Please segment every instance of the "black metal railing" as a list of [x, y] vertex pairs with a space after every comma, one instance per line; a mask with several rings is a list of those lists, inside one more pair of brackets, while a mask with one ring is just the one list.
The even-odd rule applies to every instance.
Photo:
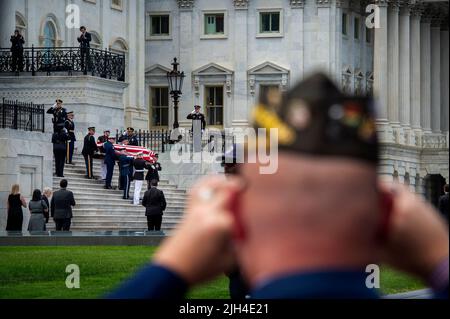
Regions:
[[0, 73], [10, 73], [16, 75], [28, 73], [34, 76], [43, 74], [47, 76], [64, 73], [70, 76], [78, 74], [90, 75], [103, 78], [125, 81], [125, 55], [116, 53], [110, 51], [91, 48], [65, 47], [31, 47], [23, 48], [23, 58], [13, 59], [13, 55], [9, 48], [0, 48]]
[[45, 132], [45, 121], [44, 117], [45, 113], [44, 104], [38, 105], [31, 103], [26, 103], [17, 101], [13, 101], [7, 100], [4, 97], [1, 104], [0, 115], [0, 122], [1, 128], [6, 128], [19, 130], [32, 131], [36, 131]]
[[[192, 145], [192, 135], [190, 130], [183, 131], [181, 141], [175, 142], [170, 139], [172, 131], [167, 129], [161, 129], [159, 130], [137, 130], [136, 135], [139, 145], [155, 152], [156, 153], [164, 153], [171, 150], [172, 145], [177, 144]], [[202, 148], [208, 147], [208, 152], [217, 152], [224, 153], [227, 146], [232, 145], [236, 142], [236, 137], [233, 135], [224, 131], [220, 131], [220, 137], [217, 131], [211, 131], [206, 130], [204, 134], [202, 134]], [[123, 131], [116, 130], [116, 140], [118, 140], [123, 133]], [[219, 145], [213, 141], [219, 139], [220, 139]]]

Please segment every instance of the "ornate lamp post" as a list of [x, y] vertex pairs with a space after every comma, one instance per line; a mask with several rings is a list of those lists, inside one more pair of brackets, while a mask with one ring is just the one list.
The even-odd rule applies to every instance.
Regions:
[[179, 127], [178, 118], [178, 108], [179, 98], [182, 93], [182, 88], [183, 82], [184, 76], [185, 78], [184, 72], [180, 72], [178, 69], [179, 63], [177, 62], [177, 58], [174, 58], [172, 65], [174, 70], [167, 72], [167, 77], [169, 85], [169, 92], [172, 97], [174, 104], [174, 119], [173, 128], [175, 129]]

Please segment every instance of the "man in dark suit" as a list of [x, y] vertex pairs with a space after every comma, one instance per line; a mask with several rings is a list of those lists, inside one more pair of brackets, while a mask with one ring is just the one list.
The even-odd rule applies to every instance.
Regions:
[[147, 208], [145, 214], [147, 218], [148, 226], [148, 231], [160, 231], [161, 228], [163, 212], [166, 208], [166, 202], [164, 194], [162, 190], [157, 189], [158, 181], [152, 180], [150, 183], [151, 187], [145, 193], [142, 201], [142, 205]]
[[[361, 98], [344, 95], [324, 74], [314, 74], [289, 90], [275, 110], [259, 104], [254, 111], [254, 128], [266, 128], [257, 137], [258, 150], [266, 147], [277, 168], [268, 170], [266, 158], [238, 164], [238, 175], [225, 179], [221, 176], [212, 176], [199, 182], [191, 189], [184, 220], [175, 234], [165, 241], [153, 258], [151, 263], [109, 297], [116, 298], [182, 298], [190, 286], [215, 278], [237, 263], [251, 289], [250, 296], [256, 299], [370, 299], [379, 297], [374, 280], [377, 275], [366, 266], [382, 263], [413, 274], [428, 282], [438, 297], [448, 299], [449, 257], [448, 228], [431, 205], [402, 186], [382, 184], [377, 173], [378, 159], [378, 143], [373, 102], [370, 98]], [[266, 137], [269, 128], [278, 128], [278, 145], [268, 145]], [[248, 146], [246, 151], [255, 152], [256, 147]]]
[[57, 231], [68, 231], [70, 230], [72, 214], [72, 206], [76, 206], [73, 193], [66, 189], [68, 184], [67, 180], [63, 179], [60, 182], [60, 190], [54, 192], [50, 203], [51, 209], [51, 216], [55, 222]]
[[93, 156], [96, 151], [98, 151], [98, 148], [94, 137], [95, 131], [95, 127], [89, 127], [88, 130], [88, 134], [85, 136], [84, 141], [82, 152], [83, 155], [85, 160], [86, 170], [86, 175], [85, 177], [89, 179], [94, 179], [93, 170]]
[[67, 150], [66, 151], [67, 145], [67, 141], [69, 140], [69, 136], [66, 129], [61, 130], [61, 131], [53, 133], [52, 138], [54, 158], [55, 160], [55, 173], [57, 177], [64, 177], [63, 172], [64, 174], [64, 167]]
[[80, 44], [81, 61], [81, 65], [82, 69], [84, 69], [86, 65], [88, 72], [90, 68], [90, 43], [92, 39], [91, 35], [87, 30], [85, 26], [81, 26], [80, 29], [81, 34], [77, 39]]
[[23, 70], [24, 65], [23, 60], [23, 53], [24, 49], [23, 46], [25, 42], [25, 41], [19, 30], [15, 30], [13, 35], [12, 35], [10, 39], [11, 45], [12, 60], [11, 63], [11, 71], [14, 72], [22, 72]]
[[440, 212], [441, 212], [442, 216], [446, 219], [447, 223], [449, 222], [449, 184], [446, 184], [444, 187], [444, 195], [442, 195], [439, 199], [438, 207]]
[[112, 184], [111, 186], [115, 163], [117, 159], [117, 158], [113, 144], [115, 143], [115, 137], [110, 136], [108, 140], [108, 142], [104, 143], [104, 147], [105, 155], [104, 162], [106, 165], [107, 170], [105, 184], [104, 188], [107, 189], [112, 189]]
[[57, 99], [54, 105], [48, 109], [46, 113], [48, 114], [52, 114], [53, 115], [53, 119], [52, 120], [54, 133], [56, 133], [60, 131], [65, 127], [65, 123], [67, 119], [67, 112], [65, 108], [63, 106], [63, 102], [61, 99]]
[[74, 116], [74, 111], [69, 111], [71, 112], [67, 112], [67, 119], [65, 123], [65, 127], [67, 131], [69, 136], [69, 140], [67, 141], [66, 160], [66, 164], [68, 164], [75, 165], [72, 161], [74, 149], [75, 141], [76, 141], [75, 132], [75, 125], [73, 120]]

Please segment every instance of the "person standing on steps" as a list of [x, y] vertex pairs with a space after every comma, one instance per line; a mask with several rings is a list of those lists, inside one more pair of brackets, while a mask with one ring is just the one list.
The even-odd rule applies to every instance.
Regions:
[[54, 115], [52, 120], [54, 133], [58, 133], [59, 132], [65, 127], [65, 123], [67, 118], [67, 112], [65, 108], [62, 106], [63, 102], [61, 99], [57, 99], [55, 104], [47, 110], [46, 114], [50, 114]]
[[65, 159], [67, 150], [66, 151], [67, 146], [67, 142], [69, 139], [69, 134], [68, 136], [67, 131], [64, 127], [61, 131], [53, 133], [52, 138], [53, 147], [53, 151], [55, 162], [55, 171], [57, 177], [63, 177]]
[[85, 178], [92, 179], [94, 178], [93, 171], [93, 156], [96, 151], [98, 151], [98, 148], [94, 137], [95, 131], [95, 127], [89, 127], [88, 129], [88, 133], [85, 137], [84, 139], [84, 143], [82, 151], [83, 156], [85, 160], [86, 169], [86, 173]]
[[51, 201], [51, 217], [54, 219], [56, 227], [56, 231], [69, 231], [71, 224], [71, 220], [73, 216], [72, 211], [72, 206], [76, 206], [73, 193], [66, 189], [68, 184], [67, 179], [62, 179], [60, 182], [60, 190], [54, 192]]
[[75, 165], [72, 161], [74, 149], [75, 141], [76, 141], [75, 132], [75, 125], [73, 120], [74, 116], [74, 111], [69, 111], [71, 112], [67, 112], [67, 119], [65, 123], [65, 127], [68, 131], [69, 139], [67, 142], [66, 157], [66, 164], [68, 164]]
[[155, 154], [156, 162], [152, 164], [147, 165], [148, 172], [147, 173], [145, 178], [147, 181], [147, 189], [150, 189], [151, 185], [151, 180], [155, 179], [158, 183], [160, 180], [159, 175], [159, 171], [161, 171], [162, 170], [161, 165], [158, 161], [159, 154]]
[[143, 158], [143, 154], [144, 153], [140, 152], [136, 154], [136, 158], [133, 165], [134, 169], [134, 174], [133, 179], [135, 184], [134, 185], [134, 193], [133, 204], [135, 205], [139, 205], [140, 195], [144, 178], [144, 173], [146, 165], [146, 161]]
[[116, 147], [117, 150], [121, 150], [122, 151], [119, 157], [119, 162], [120, 178], [123, 189], [123, 195], [122, 199], [129, 199], [129, 192], [131, 180], [130, 177], [130, 170], [132, 170], [133, 161], [132, 157], [128, 156], [128, 153], [124, 151], [126, 149], [123, 147], [120, 148]]
[[19, 184], [12, 184], [11, 192], [8, 197], [7, 204], [7, 220], [6, 231], [22, 231], [23, 217], [23, 212], [22, 207], [26, 208], [27, 206], [25, 198], [20, 194]]
[[[98, 137], [97, 142], [97, 143], [101, 143], [103, 144], [108, 141], [109, 135], [110, 137], [110, 132], [109, 130], [105, 130], [103, 133], [103, 135]], [[107, 173], [106, 165], [103, 161], [101, 164], [101, 178], [102, 180], [106, 180], [106, 171]]]
[[105, 183], [104, 189], [112, 189], [112, 179], [114, 170], [115, 162], [117, 158], [113, 144], [115, 143], [115, 137], [110, 136], [108, 140], [109, 141], [104, 144], [104, 148], [105, 154], [104, 162], [106, 165], [107, 171]]
[[162, 220], [163, 212], [166, 208], [166, 202], [164, 194], [162, 190], [157, 189], [158, 181], [154, 180], [150, 180], [150, 187], [145, 193], [142, 201], [142, 205], [146, 208], [146, 214], [148, 226], [148, 231], [160, 231], [161, 229]]

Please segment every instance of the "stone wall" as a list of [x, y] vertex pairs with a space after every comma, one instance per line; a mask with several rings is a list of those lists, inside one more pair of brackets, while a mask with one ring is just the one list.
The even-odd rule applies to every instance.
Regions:
[[[12, 184], [19, 183], [21, 192], [28, 202], [31, 198], [33, 190], [37, 188], [42, 189], [47, 186], [51, 187], [52, 183], [52, 168], [53, 154], [50, 133], [30, 132], [6, 129], [0, 129], [0, 230], [4, 230], [6, 226], [7, 214], [6, 203]], [[23, 209], [24, 215], [23, 229], [26, 230], [29, 218], [29, 213], [28, 209]]]

